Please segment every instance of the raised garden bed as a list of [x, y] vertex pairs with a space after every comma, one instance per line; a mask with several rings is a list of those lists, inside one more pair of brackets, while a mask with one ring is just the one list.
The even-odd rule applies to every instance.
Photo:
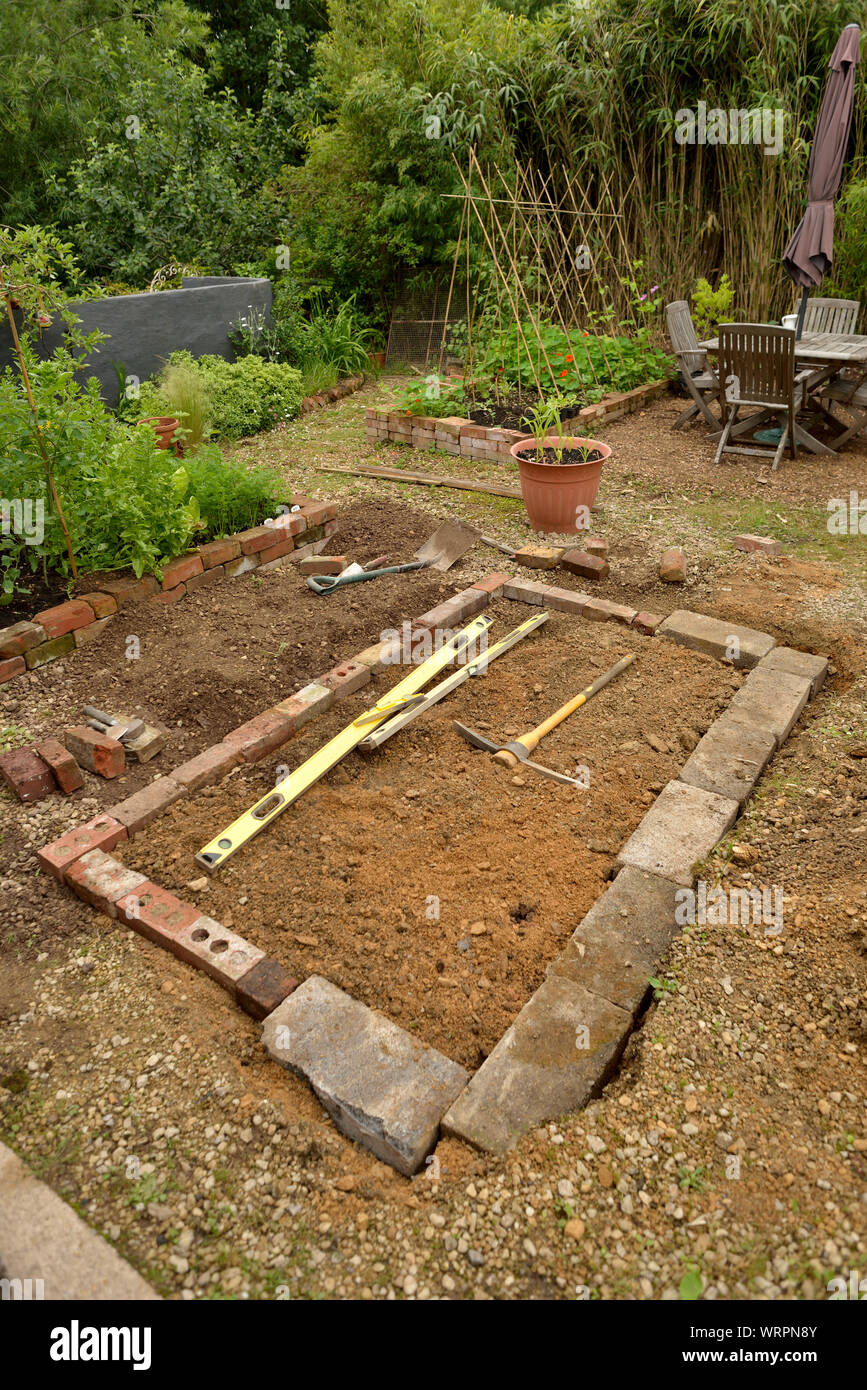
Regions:
[[[578, 662], [601, 670], [625, 650], [640, 650], [641, 673], [546, 740], [543, 759], [552, 765], [588, 765], [592, 795], [580, 803], [528, 772], [515, 778], [456, 745], [450, 726], [457, 700], [438, 707], [368, 764], [349, 759], [210, 880], [188, 882], [193, 852], [283, 775], [347, 722], [347, 713], [315, 695], [323, 717], [309, 722], [310, 691], [229, 733], [211, 753], [151, 784], [148, 794], [108, 809], [109, 818], [132, 836], [111, 845], [115, 864], [63, 869], [76, 891], [209, 973], [255, 1018], [271, 1013], [264, 1037], [273, 1058], [308, 1077], [341, 1127], [407, 1173], [415, 1170], [436, 1138], [436, 1122], [421, 1147], [403, 1141], [419, 1106], [428, 1125], [432, 1103], [446, 1130], [482, 1148], [503, 1150], [528, 1126], [585, 1103], [608, 1079], [648, 993], [648, 982], [675, 931], [674, 892], [694, 879], [694, 864], [713, 848], [825, 675], [825, 660], [775, 648], [773, 637], [685, 612], [669, 616], [656, 639], [640, 637], [632, 609], [601, 610], [582, 594], [550, 588], [543, 597], [555, 614], [540, 634], [462, 690], [460, 714], [469, 722], [512, 737], [574, 690]], [[405, 1094], [396, 1136], [365, 1122], [372, 1076], [339, 1072], [349, 1089], [336, 1098], [323, 1074], [334, 1076], [334, 1049], [322, 1049], [332, 1023], [347, 1032], [370, 1026], [399, 1046], [407, 1086], [431, 1076], [438, 1095]], [[500, 580], [496, 585], [477, 584], [414, 623], [459, 625], [486, 603], [512, 627], [507, 597], [537, 605], [545, 585]], [[365, 650], [364, 659], [345, 660], [313, 682], [357, 714], [394, 682], [376, 677], [377, 654]], [[136, 907], [141, 893], [161, 899], [199, 939], [195, 948]], [[735, 636], [746, 677], [716, 659], [729, 654]], [[336, 620], [355, 606], [346, 595], [329, 603]], [[193, 903], [164, 899], [165, 888], [198, 895]], [[127, 914], [112, 886], [123, 886], [136, 900]], [[747, 759], [731, 752], [730, 740], [755, 746]], [[345, 675], [366, 666], [363, 691]], [[458, 1067], [477, 1072], [463, 1092]], [[580, 618], [609, 619], [602, 627], [575, 623]], [[615, 950], [605, 944], [616, 927], [622, 935]], [[308, 979], [294, 1004], [295, 980]], [[300, 729], [298, 749], [283, 746]], [[388, 1097], [389, 1116], [403, 1093]]]
[[255, 571], [264, 573], [317, 552], [337, 529], [335, 505], [298, 498], [299, 511], [280, 515], [272, 525], [255, 527], [200, 546], [164, 565], [160, 578], [153, 574], [118, 576], [88, 576], [93, 587], [74, 598], [36, 613], [30, 621], [21, 621], [0, 630], [0, 684], [62, 658], [99, 636], [121, 608], [143, 602], [171, 604], [207, 585]]
[[[485, 424], [463, 417], [428, 417], [395, 410], [367, 408], [365, 412], [368, 442], [402, 444], [424, 451], [438, 450], [468, 459], [479, 458], [503, 462], [511, 461], [510, 447], [528, 435], [528, 430]], [[671, 389], [671, 383], [665, 379], [627, 392], [614, 394], [569, 416], [571, 433], [583, 433], [586, 425], [616, 418], [642, 408]]]

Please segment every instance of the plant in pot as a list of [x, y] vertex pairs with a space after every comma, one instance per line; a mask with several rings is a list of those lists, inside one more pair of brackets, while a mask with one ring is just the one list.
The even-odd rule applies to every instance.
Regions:
[[563, 534], [575, 533], [589, 526], [590, 513], [598, 488], [603, 462], [612, 455], [610, 447], [602, 442], [583, 437], [564, 435], [561, 414], [562, 402], [554, 399], [539, 403], [524, 420], [532, 434], [511, 446], [510, 452], [518, 464], [522, 495], [531, 524], [536, 531]]

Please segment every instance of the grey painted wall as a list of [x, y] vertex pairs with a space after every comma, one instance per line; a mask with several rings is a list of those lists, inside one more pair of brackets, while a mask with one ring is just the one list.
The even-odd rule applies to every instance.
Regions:
[[[123, 363], [127, 376], [136, 376], [141, 381], [159, 371], [172, 351], [186, 349], [196, 356], [214, 354], [233, 360], [235, 356], [227, 335], [252, 309], [264, 315], [266, 324], [271, 322], [272, 285], [267, 278], [185, 276], [181, 289], [110, 297], [73, 303], [70, 307], [80, 319], [80, 331], [87, 333], [97, 328], [110, 336], [89, 359], [82, 377], [97, 376], [103, 397], [113, 406], [118, 399], [118, 385], [112, 361]], [[59, 318], [42, 333], [40, 351], [45, 356], [61, 343], [65, 329]], [[0, 370], [15, 359], [11, 334], [7, 326], [0, 330]]]

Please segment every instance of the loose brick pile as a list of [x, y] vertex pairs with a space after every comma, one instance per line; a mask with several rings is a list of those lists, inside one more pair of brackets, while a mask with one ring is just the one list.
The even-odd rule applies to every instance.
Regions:
[[[511, 458], [510, 447], [527, 436], [527, 432], [478, 425], [461, 417], [429, 417], [412, 414], [406, 411], [366, 408], [366, 436], [371, 443], [399, 443], [424, 451], [437, 450], [470, 459], [479, 458], [503, 461]], [[668, 391], [670, 383], [666, 380], [639, 387], [627, 392], [611, 394], [599, 403], [585, 407], [568, 422], [570, 428], [597, 421], [614, 419], [641, 408]]]
[[362, 375], [354, 375], [338, 382], [335, 386], [315, 395], [306, 397], [301, 401], [300, 414], [303, 416], [337, 401], [355, 392], [363, 386], [366, 378]]
[[272, 525], [255, 527], [222, 540], [198, 546], [196, 550], [167, 563], [159, 580], [153, 574], [103, 581], [102, 589], [37, 613], [31, 621], [23, 621], [0, 630], [0, 684], [70, 653], [97, 635], [124, 605], [147, 601], [171, 605], [190, 592], [225, 577], [234, 577], [254, 570], [265, 572], [314, 555], [337, 530], [336, 505], [298, 498], [299, 511], [279, 516]]

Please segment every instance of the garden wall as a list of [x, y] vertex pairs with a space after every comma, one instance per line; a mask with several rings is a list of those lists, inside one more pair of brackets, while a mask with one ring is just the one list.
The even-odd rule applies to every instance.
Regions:
[[[481, 458], [503, 462], [511, 460], [510, 449], [513, 444], [528, 437], [527, 432], [479, 425], [461, 417], [427, 417], [393, 409], [369, 408], [365, 411], [366, 434], [369, 442], [404, 444], [423, 451], [437, 450], [470, 459]], [[599, 402], [581, 409], [578, 414], [563, 421], [565, 433], [583, 434], [592, 422], [613, 419], [643, 408], [672, 388], [669, 380], [661, 380], [621, 393], [613, 393]]]
[[[111, 362], [122, 363], [127, 376], [137, 376], [141, 382], [160, 370], [171, 353], [185, 348], [194, 355], [215, 354], [233, 361], [234, 353], [228, 335], [252, 309], [265, 316], [265, 323], [270, 324], [272, 285], [266, 277], [184, 277], [181, 289], [71, 302], [69, 307], [81, 319], [80, 328], [85, 334], [97, 329], [110, 335], [99, 351], [90, 355], [82, 378], [97, 376], [103, 397], [112, 407], [118, 400], [118, 382]], [[61, 344], [66, 328], [57, 315], [51, 327], [42, 332], [40, 350], [45, 357]], [[10, 330], [4, 326], [0, 331], [0, 370], [14, 360], [14, 352]]]

